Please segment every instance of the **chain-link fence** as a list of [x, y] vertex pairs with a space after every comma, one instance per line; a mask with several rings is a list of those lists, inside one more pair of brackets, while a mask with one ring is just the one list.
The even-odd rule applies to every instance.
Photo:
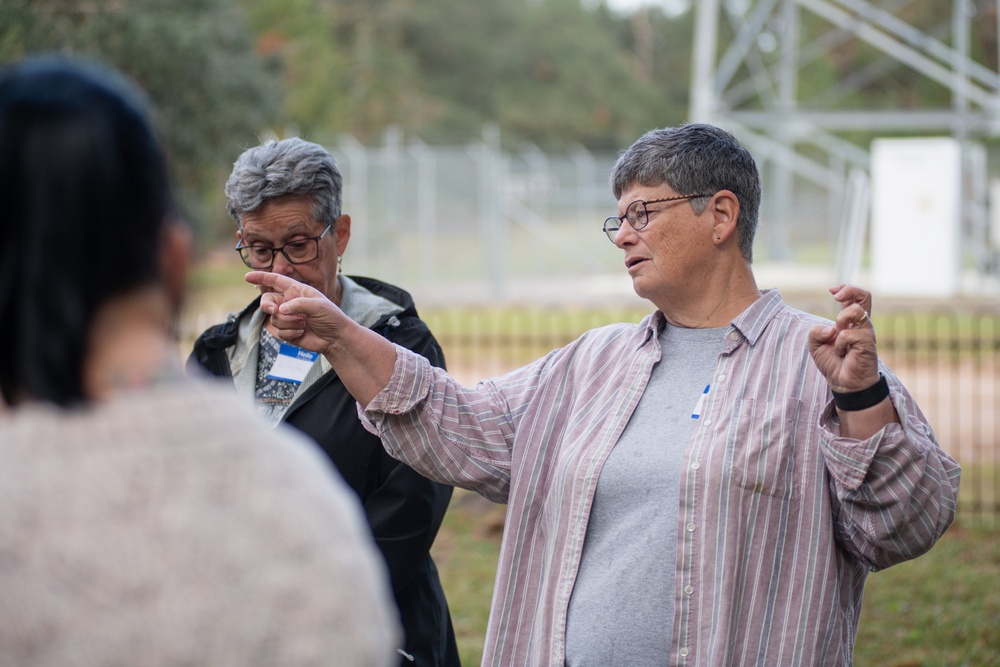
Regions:
[[496, 300], [510, 295], [508, 278], [577, 275], [616, 270], [621, 258], [601, 232], [601, 223], [616, 207], [606, 181], [615, 155], [596, 155], [581, 148], [552, 156], [528, 144], [513, 152], [501, 150], [498, 132], [487, 128], [480, 142], [459, 146], [428, 146], [413, 140], [404, 142], [400, 133], [389, 128], [380, 147], [364, 147], [348, 137], [330, 147], [344, 175], [344, 211], [352, 216], [352, 236], [344, 261], [347, 272], [373, 276], [414, 289], [433, 285], [474, 286], [484, 296]]

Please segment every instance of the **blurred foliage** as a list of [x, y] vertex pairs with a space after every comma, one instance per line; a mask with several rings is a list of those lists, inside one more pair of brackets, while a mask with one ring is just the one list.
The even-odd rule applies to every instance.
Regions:
[[[186, 211], [196, 220], [212, 219], [219, 234], [232, 232], [225, 215], [222, 186], [235, 156], [264, 137], [298, 135], [328, 145], [346, 133], [371, 146], [379, 143], [386, 126], [399, 126], [408, 137], [434, 144], [459, 144], [478, 139], [486, 122], [498, 125], [505, 148], [519, 148], [528, 141], [547, 151], [582, 145], [593, 151], [619, 151], [646, 130], [682, 122], [687, 114], [694, 21], [693, 0], [680, 15], [649, 6], [625, 15], [611, 11], [599, 0], [155, 0], [0, 0], [0, 61], [7, 62], [31, 53], [51, 51], [97, 56], [125, 71], [147, 89], [158, 110]], [[802, 72], [798, 96], [828, 108], [947, 106], [949, 92], [845, 32], [834, 30], [814, 15], [801, 11]], [[952, 3], [884, 1], [900, 18], [924, 27], [947, 43]], [[972, 54], [990, 67], [995, 66], [996, 32], [987, 0], [975, 0], [983, 19], [972, 26]], [[720, 45], [729, 44], [742, 23], [738, 14], [721, 23]], [[773, 72], [781, 49], [774, 47], [762, 56]], [[780, 11], [769, 20], [773, 35], [782, 34]], [[751, 94], [743, 108], [763, 104]]]
[[293, 0], [284, 4], [268, 0], [240, 0], [258, 36], [258, 49], [284, 73], [286, 116], [296, 130], [317, 140], [346, 132], [365, 143], [376, 143], [386, 125], [400, 125], [408, 133], [430, 143], [461, 143], [479, 136], [483, 123], [496, 122], [509, 143], [531, 142], [550, 150], [580, 143], [592, 149], [619, 149], [648, 128], [681, 122], [686, 114], [692, 16], [671, 20], [658, 10], [644, 9], [629, 17], [616, 16], [602, 6], [587, 10], [578, 0], [331, 0]]
[[261, 128], [276, 120], [278, 109], [276, 74], [254, 51], [255, 39], [236, 0], [4, 0], [0, 6], [0, 61], [8, 62], [30, 54], [45, 53], [77, 54], [102, 60], [118, 67], [144, 88], [151, 97], [172, 164], [182, 207], [195, 222], [205, 219], [206, 194], [218, 186], [219, 173], [228, 171], [236, 147], [255, 143]]
[[[325, 143], [346, 132], [367, 143], [377, 143], [385, 127], [395, 125], [428, 142], [462, 143], [478, 137], [485, 122], [497, 122], [508, 145], [529, 141], [549, 150], [580, 144], [593, 149], [618, 149], [650, 127], [679, 123], [685, 118], [692, 17], [671, 20], [656, 9], [642, 10], [630, 17], [615, 16], [602, 5], [587, 9], [577, 0], [420, 0], [28, 0], [0, 1], [0, 61], [9, 62], [30, 54], [55, 52], [97, 57], [121, 69], [145, 88], [156, 105], [185, 211], [197, 221], [225, 219], [221, 189], [233, 159], [264, 136], [297, 134]], [[227, 221], [212, 227], [229, 232]]]

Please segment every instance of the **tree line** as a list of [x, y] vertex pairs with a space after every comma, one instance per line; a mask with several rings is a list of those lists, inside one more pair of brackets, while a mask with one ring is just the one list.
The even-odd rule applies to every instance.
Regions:
[[[620, 150], [647, 129], [683, 122], [687, 112], [694, 19], [693, 7], [672, 16], [652, 6], [624, 15], [613, 12], [600, 0], [171, 0], [0, 0], [0, 61], [7, 62], [30, 53], [59, 52], [96, 56], [124, 70], [150, 93], [169, 151], [185, 209], [201, 225], [224, 216], [220, 186], [237, 154], [267, 134], [296, 134], [324, 144], [346, 133], [367, 144], [377, 143], [384, 128], [393, 124], [427, 143], [462, 143], [479, 137], [484, 122], [497, 123], [510, 146], [530, 142], [551, 151], [579, 144], [596, 151]], [[871, 67], [878, 57], [853, 43], [817, 59], [806, 84], [833, 90], [846, 73]], [[839, 97], [836, 104], [858, 104], [858, 96], [888, 97], [891, 103], [942, 95], [899, 77], [898, 90], [875, 84]], [[947, 3], [930, 4], [919, 11], [937, 11], [947, 20]]]

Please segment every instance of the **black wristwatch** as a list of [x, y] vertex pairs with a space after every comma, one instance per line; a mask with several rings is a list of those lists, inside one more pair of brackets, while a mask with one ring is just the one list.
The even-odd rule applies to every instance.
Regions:
[[835, 404], [838, 409], [846, 411], [858, 411], [872, 407], [882, 402], [890, 394], [887, 380], [880, 371], [879, 379], [874, 385], [862, 390], [851, 392], [840, 392], [832, 391]]

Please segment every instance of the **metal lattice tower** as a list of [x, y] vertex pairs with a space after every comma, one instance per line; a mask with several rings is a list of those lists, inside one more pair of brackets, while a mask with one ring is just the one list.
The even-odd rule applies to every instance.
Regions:
[[[716, 123], [737, 132], [761, 161], [768, 208], [767, 251], [773, 259], [790, 257], [789, 238], [792, 207], [801, 184], [824, 189], [846, 217], [870, 170], [869, 140], [878, 135], [952, 136], [963, 143], [963, 234], [978, 269], [986, 273], [995, 263], [988, 249], [989, 222], [986, 208], [985, 155], [980, 144], [1000, 135], [1000, 76], [997, 71], [1000, 24], [1000, 0], [714, 0], [697, 0], [690, 120]], [[858, 106], [859, 93], [901, 76], [928, 82], [937, 93], [935, 102], [916, 100], [906, 108], [890, 103], [878, 108]], [[865, 49], [870, 54], [866, 63], [819, 90], [814, 79], [817, 65], [840, 49]], [[986, 21], [991, 39], [973, 42], [973, 30], [981, 37]], [[909, 17], [929, 19], [926, 26], [908, 22]]]

